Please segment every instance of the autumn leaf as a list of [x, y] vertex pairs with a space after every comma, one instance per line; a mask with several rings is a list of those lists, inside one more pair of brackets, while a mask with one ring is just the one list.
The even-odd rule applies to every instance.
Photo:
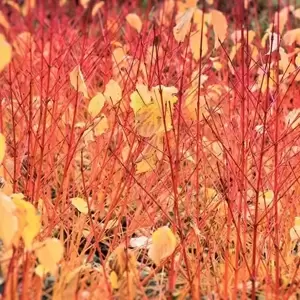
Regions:
[[105, 4], [104, 1], [99, 1], [101, 2], [96, 3], [93, 8], [92, 11], [92, 17], [95, 17], [96, 15], [99, 11], [104, 5]]
[[106, 132], [109, 128], [109, 125], [107, 117], [103, 114], [102, 113], [100, 117], [95, 119], [95, 123], [96, 125], [94, 129], [95, 135], [96, 136], [100, 136]]
[[294, 225], [290, 230], [290, 237], [291, 241], [299, 240], [300, 238], [300, 217], [298, 216], [296, 216], [294, 221]]
[[223, 13], [217, 10], [212, 10], [211, 13], [212, 18], [211, 20], [211, 24], [212, 22], [215, 38], [215, 48], [216, 50], [225, 39], [227, 34], [227, 32], [228, 24], [226, 18]]
[[[201, 37], [201, 31], [196, 31], [198, 32], [192, 32], [190, 38], [190, 47], [192, 52], [193, 58], [197, 61], [202, 57], [203, 57], [207, 54], [208, 50], [208, 40], [206, 35], [204, 33]], [[201, 41], [202, 43], [202, 49], [201, 48]], [[200, 49], [203, 51], [200, 52]]]
[[138, 33], [140, 33], [142, 29], [142, 23], [140, 18], [137, 14], [133, 13], [131, 13], [126, 16], [126, 20], [131, 27], [135, 29]]
[[156, 265], [160, 265], [161, 261], [166, 258], [170, 256], [174, 251], [177, 245], [176, 237], [175, 236], [171, 229], [167, 226], [165, 226], [158, 228], [152, 235], [152, 243], [148, 252], [149, 256]]
[[41, 219], [35, 207], [29, 202], [23, 199], [25, 195], [21, 194], [12, 194], [11, 197], [16, 206], [16, 214], [18, 218], [19, 226], [19, 230], [18, 234], [22, 237], [26, 250], [31, 251], [34, 238], [39, 234], [41, 227]]
[[35, 253], [40, 263], [47, 272], [49, 272], [53, 275], [55, 275], [57, 270], [57, 265], [59, 261], [63, 258], [64, 248], [62, 244], [58, 239], [54, 238], [47, 238], [46, 240], [38, 244], [35, 248]]
[[2, 163], [5, 155], [6, 149], [6, 141], [5, 137], [1, 132], [0, 134], [0, 166]]
[[1, 10], [0, 12], [0, 25], [1, 25], [7, 30], [11, 29], [10, 28], [10, 25], [7, 20], [5, 16]]
[[283, 35], [282, 39], [285, 45], [289, 46], [293, 44], [294, 42], [298, 44], [300, 44], [300, 28], [296, 28], [288, 31]]
[[88, 112], [90, 113], [91, 117], [95, 118], [101, 111], [104, 106], [106, 100], [103, 94], [102, 93], [98, 93], [91, 99], [88, 105]]
[[155, 134], [159, 134], [172, 129], [172, 114], [174, 109], [174, 105], [177, 101], [177, 97], [175, 95], [178, 91], [175, 87], [157, 86], [153, 87], [149, 92], [147, 87], [142, 85], [137, 85], [137, 90], [130, 95], [131, 100], [130, 105], [133, 110], [135, 114], [135, 120], [137, 132], [142, 136], [147, 137], [151, 137]]
[[154, 152], [154, 151], [148, 156], [143, 158], [136, 163], [136, 174], [140, 174], [149, 172], [153, 171], [156, 167], [156, 162], [157, 164], [158, 159]]
[[1, 52], [0, 61], [0, 72], [2, 72], [5, 68], [11, 61], [12, 57], [12, 49], [11, 45], [7, 42], [3, 34], [0, 34], [0, 54]]
[[81, 69], [79, 65], [78, 65], [74, 67], [74, 68], [70, 73], [70, 81], [72, 86], [76, 91], [80, 92], [85, 96], [83, 97], [88, 98], [88, 92], [87, 88]]
[[16, 210], [16, 206], [10, 197], [1, 192], [0, 193], [0, 217], [1, 221], [0, 226], [0, 238], [3, 243], [4, 247], [7, 249], [11, 247], [14, 238], [18, 230], [18, 225], [19, 225], [17, 216], [15, 214]]
[[115, 105], [121, 100], [122, 96], [122, 90], [120, 86], [116, 81], [111, 79], [106, 85], [104, 94], [107, 99], [113, 104], [111, 105]]
[[87, 201], [79, 197], [75, 197], [71, 199], [71, 202], [74, 207], [79, 211], [85, 215], [89, 214], [88, 213], [88, 206]]
[[176, 18], [176, 24], [173, 30], [174, 37], [177, 42], [183, 42], [185, 38], [190, 30], [191, 22], [195, 9], [195, 7], [191, 7], [193, 8], [188, 8], [184, 13], [180, 13]]

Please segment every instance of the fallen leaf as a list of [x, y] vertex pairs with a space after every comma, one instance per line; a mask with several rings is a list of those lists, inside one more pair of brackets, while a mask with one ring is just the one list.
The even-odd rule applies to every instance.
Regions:
[[158, 228], [152, 235], [152, 244], [149, 249], [148, 254], [149, 256], [156, 265], [160, 265], [161, 261], [166, 258], [173, 254], [177, 244], [176, 238], [174, 234], [171, 229], [167, 226], [165, 226]]

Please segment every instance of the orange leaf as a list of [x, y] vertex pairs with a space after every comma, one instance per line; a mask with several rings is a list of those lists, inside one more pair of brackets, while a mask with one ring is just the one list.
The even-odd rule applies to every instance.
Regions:
[[193, 57], [197, 62], [200, 58], [200, 54], [202, 54], [201, 57], [203, 57], [207, 54], [208, 50], [208, 40], [206, 35], [204, 33], [202, 36], [202, 53], [200, 53], [201, 39], [201, 31], [199, 31], [191, 33], [190, 40], [190, 46], [192, 53]]
[[217, 49], [220, 45], [225, 39], [227, 34], [227, 30], [228, 26], [227, 21], [225, 15], [221, 12], [217, 10], [212, 10], [211, 13], [212, 19], [211, 21], [212, 23], [215, 36], [215, 49]]

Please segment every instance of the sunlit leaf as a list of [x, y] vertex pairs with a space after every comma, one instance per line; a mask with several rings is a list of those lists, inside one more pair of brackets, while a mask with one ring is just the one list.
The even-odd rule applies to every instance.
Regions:
[[7, 42], [3, 34], [0, 34], [0, 54], [1, 52], [0, 61], [0, 72], [2, 72], [7, 65], [11, 62], [12, 56], [12, 49], [11, 45]]
[[[202, 57], [203, 57], [207, 54], [208, 50], [208, 41], [207, 36], [203, 34], [201, 38], [201, 31], [196, 31], [198, 32], [192, 32], [190, 38], [190, 47], [192, 52], [193, 58], [197, 61]], [[200, 49], [202, 50], [200, 53]], [[201, 44], [202, 45], [202, 49], [201, 46]]]
[[195, 7], [191, 7], [193, 8], [188, 8], [184, 13], [180, 13], [176, 18], [176, 25], [173, 29], [173, 31], [174, 37], [177, 42], [183, 42], [190, 30], [191, 22], [195, 9]]
[[63, 258], [64, 251], [64, 247], [60, 241], [61, 240], [59, 240], [55, 238], [47, 238], [46, 240], [40, 243], [39, 244], [35, 250], [36, 255], [41, 265], [49, 272], [53, 275], [55, 275], [57, 270], [57, 265], [59, 261]]
[[155, 154], [152, 154], [151, 156], [143, 158], [143, 159], [136, 163], [136, 174], [140, 174], [153, 171], [156, 167], [157, 160], [158, 160]]
[[109, 128], [109, 125], [107, 117], [103, 114], [102, 113], [100, 117], [95, 119], [95, 123], [96, 125], [94, 129], [95, 135], [96, 136], [100, 136], [106, 132]]
[[85, 96], [83, 97], [88, 98], [88, 92], [87, 88], [81, 69], [79, 65], [78, 65], [74, 67], [74, 68], [70, 73], [70, 81], [72, 86], [76, 91], [80, 92]]
[[282, 39], [285, 45], [289, 46], [293, 44], [295, 42], [296, 44], [300, 44], [300, 28], [296, 28], [288, 31], [284, 34]]
[[115, 271], [112, 271], [109, 276], [109, 277], [111, 284], [112, 288], [114, 289], [118, 289], [120, 284], [118, 278], [118, 277]]
[[78, 210], [82, 213], [86, 215], [88, 214], [88, 206], [87, 201], [82, 198], [78, 197], [74, 197], [76, 198], [72, 198], [71, 201], [72, 205]]
[[267, 208], [273, 201], [274, 197], [274, 192], [271, 190], [270, 190], [263, 192], [259, 192], [258, 200], [258, 204], [259, 208], [263, 210]]
[[138, 33], [140, 33], [142, 29], [142, 23], [140, 18], [137, 14], [133, 13], [131, 13], [126, 16], [126, 20], [131, 27], [135, 29]]
[[170, 256], [174, 251], [177, 245], [176, 237], [175, 236], [171, 229], [167, 226], [165, 226], [158, 228], [152, 235], [152, 244], [149, 249], [148, 254], [149, 256], [156, 265], [160, 265], [161, 261], [166, 258]]
[[[217, 10], [212, 10], [211, 12], [212, 20], [211, 20], [213, 27], [215, 38], [215, 48], [216, 50], [225, 39], [227, 35], [227, 31], [228, 25], [225, 15], [221, 12]], [[220, 43], [219, 41], [220, 39]]]
[[31, 251], [34, 238], [39, 234], [41, 227], [41, 219], [35, 207], [29, 202], [23, 199], [24, 196], [21, 194], [11, 194], [12, 199], [16, 206], [16, 214], [18, 218], [19, 224], [19, 233], [23, 240], [26, 250]]
[[285, 122], [287, 126], [289, 126], [293, 129], [295, 129], [300, 123], [300, 109], [292, 109], [294, 110], [289, 111], [287, 115], [285, 117]]
[[115, 105], [121, 100], [122, 96], [122, 90], [120, 86], [116, 81], [111, 79], [107, 84], [105, 88], [105, 92], [104, 93], [105, 97], [110, 101], [108, 102], [112, 102], [113, 105]]
[[101, 93], [97, 93], [90, 101], [88, 105], [88, 111], [93, 118], [97, 116], [101, 111], [104, 106], [106, 100], [103, 94]]
[[18, 219], [16, 215], [15, 214], [16, 210], [16, 206], [11, 199], [11, 198], [0, 192], [0, 220], [1, 218], [0, 227], [0, 238], [3, 243], [4, 246], [7, 250], [11, 246], [14, 238], [18, 230]]
[[101, 2], [96, 3], [93, 8], [92, 11], [92, 17], [96, 17], [95, 16], [98, 12], [104, 5], [105, 4], [104, 1], [99, 1]]

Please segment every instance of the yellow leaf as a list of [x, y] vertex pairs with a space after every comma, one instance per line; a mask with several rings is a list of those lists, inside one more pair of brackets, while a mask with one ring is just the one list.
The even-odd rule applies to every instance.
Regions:
[[6, 18], [2, 11], [0, 11], [0, 26], [1, 24], [4, 28], [8, 30], [9, 28], [10, 30], [10, 25], [6, 19]]
[[157, 86], [153, 87], [149, 92], [147, 87], [139, 85], [141, 86], [137, 86], [137, 91], [133, 92], [130, 97], [131, 101], [130, 105], [135, 113], [135, 119], [137, 132], [144, 137], [151, 137], [155, 134], [163, 133], [172, 129], [172, 114], [174, 109], [174, 105], [177, 101], [177, 97], [175, 95], [178, 91], [175, 87]]
[[95, 121], [96, 125], [94, 129], [95, 133], [95, 136], [100, 136], [106, 132], [109, 128], [109, 125], [107, 117], [103, 114], [101, 114], [100, 118], [95, 119]]
[[188, 8], [185, 12], [181, 13], [179, 13], [176, 17], [176, 25], [173, 29], [173, 31], [174, 37], [177, 42], [183, 42], [185, 38], [189, 32], [190, 31], [191, 21], [196, 8], [194, 7], [190, 8]]
[[0, 134], [0, 166], [2, 163], [5, 155], [6, 149], [6, 141], [5, 137], [1, 132]]
[[273, 201], [274, 197], [274, 192], [271, 190], [269, 190], [265, 192], [259, 192], [258, 200], [258, 204], [259, 208], [263, 210], [267, 208]]
[[201, 39], [201, 31], [199, 31], [191, 33], [190, 40], [190, 46], [192, 53], [193, 57], [197, 62], [200, 58], [200, 54], [202, 54], [201, 56], [202, 58], [207, 54], [208, 50], [208, 42], [207, 37], [204, 33], [202, 36], [202, 53], [200, 53]]
[[133, 13], [131, 13], [126, 16], [126, 20], [131, 27], [135, 29], [138, 33], [140, 33], [142, 28], [142, 23], [140, 18], [137, 14]]
[[16, 207], [11, 198], [0, 192], [0, 221], [1, 219], [0, 226], [0, 238], [2, 241], [6, 250], [8, 247], [9, 249], [12, 244], [14, 238], [18, 230], [18, 219], [16, 215], [15, 216]]
[[174, 251], [176, 247], [177, 243], [176, 238], [174, 234], [170, 228], [166, 226], [165, 226], [158, 228], [152, 235], [152, 245], [150, 245], [150, 250], [149, 248], [148, 254], [149, 256], [156, 265], [160, 264], [162, 260], [170, 256]]
[[119, 288], [119, 284], [118, 277], [115, 271], [111, 271], [110, 275], [109, 276], [109, 280], [110, 278], [111, 285], [113, 289], [117, 289]]
[[42, 278], [47, 274], [47, 270], [46, 269], [43, 265], [39, 264], [35, 269], [34, 271], [36, 275], [37, 275]]
[[93, 8], [92, 11], [92, 17], [94, 17], [103, 6], [104, 5], [104, 1], [99, 1], [101, 2], [96, 3]]
[[72, 205], [78, 210], [82, 213], [86, 215], [88, 214], [88, 206], [87, 201], [79, 197], [74, 197], [76, 198], [72, 198], [71, 201]]
[[57, 265], [59, 261], [63, 258], [64, 248], [62, 244], [58, 239], [54, 238], [47, 238], [46, 240], [40, 243], [39, 244], [39, 245], [35, 250], [36, 255], [41, 265], [49, 272], [54, 276], [57, 270]]
[[1, 52], [0, 61], [0, 72], [2, 72], [7, 65], [11, 62], [12, 56], [12, 49], [11, 45], [7, 42], [4, 36], [5, 35], [0, 34], [0, 54]]
[[70, 73], [70, 81], [72, 86], [76, 91], [81, 92], [82, 92], [85, 98], [89, 98], [88, 93], [87, 86], [86, 86], [84, 78], [79, 65], [78, 65], [74, 67], [74, 68]]
[[217, 49], [220, 45], [225, 39], [226, 38], [228, 25], [227, 22], [225, 15], [221, 12], [217, 10], [212, 10], [211, 12], [212, 20], [211, 20], [213, 27], [215, 38], [215, 49]]
[[22, 238], [24, 242], [25, 249], [29, 251], [32, 249], [32, 244], [35, 237], [39, 234], [41, 227], [41, 221], [40, 217], [37, 212], [35, 207], [29, 202], [23, 199], [23, 194], [11, 194], [12, 199], [15, 204], [17, 209], [16, 213], [19, 221], [19, 234]]
[[88, 111], [93, 118], [97, 116], [101, 111], [104, 105], [106, 100], [103, 94], [101, 93], [99, 93], [93, 97], [90, 101], [88, 107]]
[[112, 103], [114, 105], [115, 105], [121, 100], [122, 96], [122, 90], [119, 84], [114, 80], [110, 80], [107, 84], [105, 88], [105, 92], [104, 93], [105, 97], [109, 99]]
[[118, 65], [119, 64], [123, 61], [124, 61], [126, 54], [125, 49], [124, 51], [123, 47], [117, 47], [117, 48], [113, 50], [112, 57], [112, 61]]
[[136, 164], [136, 174], [140, 174], [152, 171], [155, 169], [157, 161], [157, 156], [153, 154], [151, 156], [144, 158], [138, 162]]

